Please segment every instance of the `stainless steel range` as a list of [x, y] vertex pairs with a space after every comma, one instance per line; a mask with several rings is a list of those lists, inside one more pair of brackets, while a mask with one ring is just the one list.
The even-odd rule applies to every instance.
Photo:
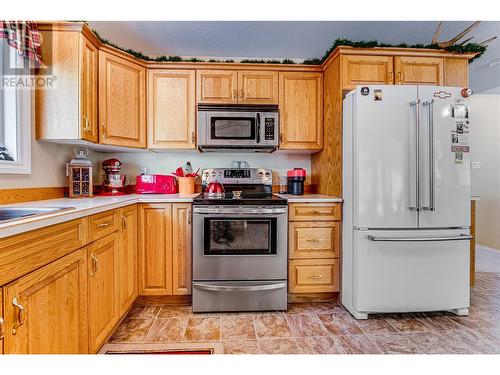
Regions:
[[[193, 312], [226, 311], [287, 310], [287, 201], [272, 194], [272, 170], [245, 168], [243, 169], [209, 169], [202, 171], [202, 192], [193, 202]], [[210, 183], [215, 181], [221, 182], [226, 193], [217, 198], [205, 193]]]

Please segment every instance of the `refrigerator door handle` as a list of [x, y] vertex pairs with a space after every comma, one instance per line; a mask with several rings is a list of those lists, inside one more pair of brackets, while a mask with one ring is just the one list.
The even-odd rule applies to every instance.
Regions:
[[448, 241], [471, 240], [475, 237], [467, 234], [461, 234], [458, 236], [436, 237], [380, 237], [376, 236], [368, 235], [368, 240], [376, 242], [429, 242]]
[[430, 98], [430, 100], [423, 102], [422, 105], [428, 107], [428, 137], [429, 145], [428, 143], [429, 155], [428, 159], [429, 163], [429, 205], [422, 207], [423, 210], [434, 211], [435, 209], [435, 181], [434, 158], [434, 126], [433, 122], [434, 112], [433, 106], [434, 100]]
[[[409, 186], [410, 191], [409, 194], [409, 206], [410, 210], [414, 210], [419, 211], [420, 207], [420, 194], [419, 171], [419, 109], [419, 105], [420, 101], [418, 99], [414, 101], [409, 103], [410, 110], [414, 109], [414, 132], [415, 136], [414, 143], [413, 147], [415, 147], [414, 161], [410, 160], [410, 165], [414, 162], [413, 166], [415, 169], [414, 175], [415, 181], [414, 187], [415, 191], [413, 195], [412, 187], [412, 183], [410, 181]], [[410, 136], [410, 143], [412, 143], [412, 140]], [[410, 175], [412, 173], [410, 168]]]

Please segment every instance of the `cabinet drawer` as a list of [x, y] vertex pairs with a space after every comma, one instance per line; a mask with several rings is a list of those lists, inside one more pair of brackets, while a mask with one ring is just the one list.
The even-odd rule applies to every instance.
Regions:
[[335, 258], [339, 257], [339, 222], [316, 222], [312, 223], [300, 222], [291, 222], [289, 225], [289, 258], [293, 259], [308, 258], [306, 259], [323, 258]]
[[90, 233], [89, 237], [91, 242], [92, 242], [116, 231], [119, 227], [118, 210], [111, 210], [90, 216], [89, 223]]
[[290, 203], [289, 206], [289, 221], [340, 221], [341, 217], [341, 205], [338, 203]]
[[87, 219], [83, 218], [12, 236], [0, 240], [0, 285], [3, 285], [18, 278], [84, 246], [87, 242]]
[[293, 260], [289, 261], [289, 293], [311, 293], [334, 292], [339, 291], [339, 263], [338, 259], [330, 259], [326, 260]]

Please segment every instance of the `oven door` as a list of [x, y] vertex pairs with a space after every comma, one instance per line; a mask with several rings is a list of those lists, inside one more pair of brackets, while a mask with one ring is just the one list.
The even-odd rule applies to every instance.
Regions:
[[267, 208], [250, 206], [194, 206], [193, 233], [193, 280], [282, 280], [287, 278], [287, 207], [271, 207]]

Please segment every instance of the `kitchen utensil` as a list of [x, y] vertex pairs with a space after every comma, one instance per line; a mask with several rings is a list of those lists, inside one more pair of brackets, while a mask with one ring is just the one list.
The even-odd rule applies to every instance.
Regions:
[[224, 187], [221, 183], [217, 181], [212, 181], [207, 187], [205, 191], [206, 196], [209, 198], [224, 198], [225, 196], [225, 191]]

